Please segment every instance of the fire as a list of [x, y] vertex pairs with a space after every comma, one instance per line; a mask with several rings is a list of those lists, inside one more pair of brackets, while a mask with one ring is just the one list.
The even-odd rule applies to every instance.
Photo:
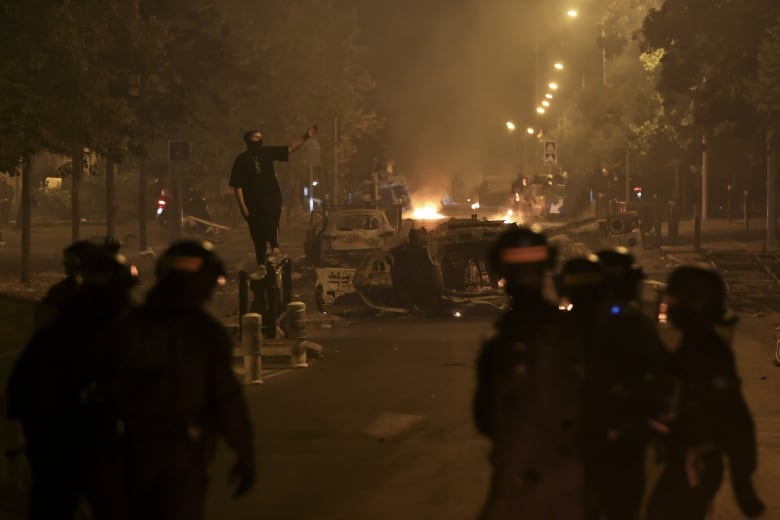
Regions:
[[413, 208], [410, 213], [410, 218], [417, 220], [437, 220], [447, 218], [438, 212], [438, 205], [431, 202], [427, 202], [422, 206]]

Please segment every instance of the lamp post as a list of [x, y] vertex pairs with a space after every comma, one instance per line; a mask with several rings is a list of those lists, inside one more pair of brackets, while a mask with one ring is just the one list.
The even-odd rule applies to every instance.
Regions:
[[516, 124], [512, 121], [506, 121], [505, 125], [508, 131], [511, 142], [512, 148], [512, 174], [516, 176], [517, 164], [517, 148], [514, 136], [514, 133], [516, 129]]

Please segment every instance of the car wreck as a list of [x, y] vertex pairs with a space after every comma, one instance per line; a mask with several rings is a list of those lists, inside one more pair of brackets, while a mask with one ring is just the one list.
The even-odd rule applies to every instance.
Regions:
[[314, 269], [315, 278], [316, 302], [321, 309], [339, 297], [354, 292], [352, 281], [357, 268], [364, 263], [365, 259], [384, 254], [399, 240], [396, 230], [389, 221], [384, 211], [378, 209], [366, 208], [341, 210], [314, 216], [304, 242], [304, 250], [307, 261]]
[[[401, 313], [418, 312], [433, 314], [450, 313], [456, 308], [468, 305], [485, 305], [497, 309], [506, 303], [506, 297], [497, 279], [488, 270], [488, 252], [500, 233], [513, 224], [502, 221], [472, 218], [453, 218], [437, 221], [405, 221], [402, 233], [386, 235], [379, 241], [381, 233], [373, 229], [363, 229], [362, 232], [374, 232], [369, 242], [350, 238], [346, 250], [343, 243], [329, 253], [320, 257], [322, 263], [327, 258], [331, 267], [315, 267], [315, 294], [318, 307], [324, 311], [346, 295], [358, 296], [360, 301], [368, 307], [378, 311]], [[641, 235], [636, 217], [626, 214], [604, 219], [590, 218], [567, 223], [549, 224], [543, 228], [550, 241], [558, 250], [560, 261], [601, 249], [622, 246], [629, 248], [637, 258], [641, 258]], [[324, 238], [332, 238], [334, 233], [355, 233], [354, 229], [338, 231], [340, 225], [334, 224], [324, 226], [331, 231], [321, 233]], [[371, 210], [349, 210], [363, 219]], [[342, 253], [337, 259], [335, 250]]]

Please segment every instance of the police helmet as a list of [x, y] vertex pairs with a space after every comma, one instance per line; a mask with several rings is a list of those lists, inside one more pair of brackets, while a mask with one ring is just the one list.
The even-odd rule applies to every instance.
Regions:
[[635, 298], [638, 290], [638, 283], [646, 277], [641, 268], [636, 262], [635, 258], [628, 248], [621, 246], [610, 249], [605, 249], [598, 252], [596, 254], [604, 269], [605, 276], [605, 280], [608, 286], [616, 295], [629, 299]]
[[156, 265], [156, 278], [160, 281], [178, 274], [189, 274], [196, 275], [201, 279], [215, 285], [223, 283], [226, 272], [224, 265], [214, 251], [214, 245], [208, 241], [190, 240], [180, 240], [172, 244], [161, 256]]
[[669, 276], [666, 290], [668, 298], [670, 317], [674, 322], [682, 318], [688, 321], [694, 319], [717, 323], [723, 322], [726, 312], [726, 296], [727, 292], [725, 284], [718, 273], [705, 265], [698, 264], [678, 267]]
[[551, 269], [555, 262], [555, 249], [550, 247], [545, 236], [540, 232], [533, 228], [511, 224], [498, 238], [491, 250], [489, 256], [489, 265], [492, 272], [501, 276], [505, 276], [508, 269], [513, 267], [534, 266], [539, 266]]
[[589, 254], [587, 255], [573, 258], [565, 262], [560, 272], [556, 277], [556, 287], [559, 296], [571, 298], [575, 294], [581, 294], [585, 293], [592, 294], [594, 297], [603, 290], [606, 277], [603, 265], [595, 254]]
[[111, 249], [97, 248], [83, 258], [82, 268], [80, 273], [76, 277], [80, 284], [86, 286], [100, 286], [121, 289], [128, 289], [136, 285], [138, 281], [135, 268], [128, 263], [124, 256], [115, 252]]
[[76, 241], [68, 246], [63, 251], [63, 263], [66, 275], [76, 277], [82, 273], [85, 263], [90, 256], [95, 254], [104, 255], [118, 254], [121, 245], [117, 241], [110, 237], [103, 237], [94, 239]]

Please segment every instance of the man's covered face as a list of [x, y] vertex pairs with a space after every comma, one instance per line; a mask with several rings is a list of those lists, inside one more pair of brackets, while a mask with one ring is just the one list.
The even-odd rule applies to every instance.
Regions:
[[262, 149], [263, 143], [262, 132], [254, 132], [250, 137], [247, 143], [247, 147], [249, 152], [254, 153], [259, 153]]

